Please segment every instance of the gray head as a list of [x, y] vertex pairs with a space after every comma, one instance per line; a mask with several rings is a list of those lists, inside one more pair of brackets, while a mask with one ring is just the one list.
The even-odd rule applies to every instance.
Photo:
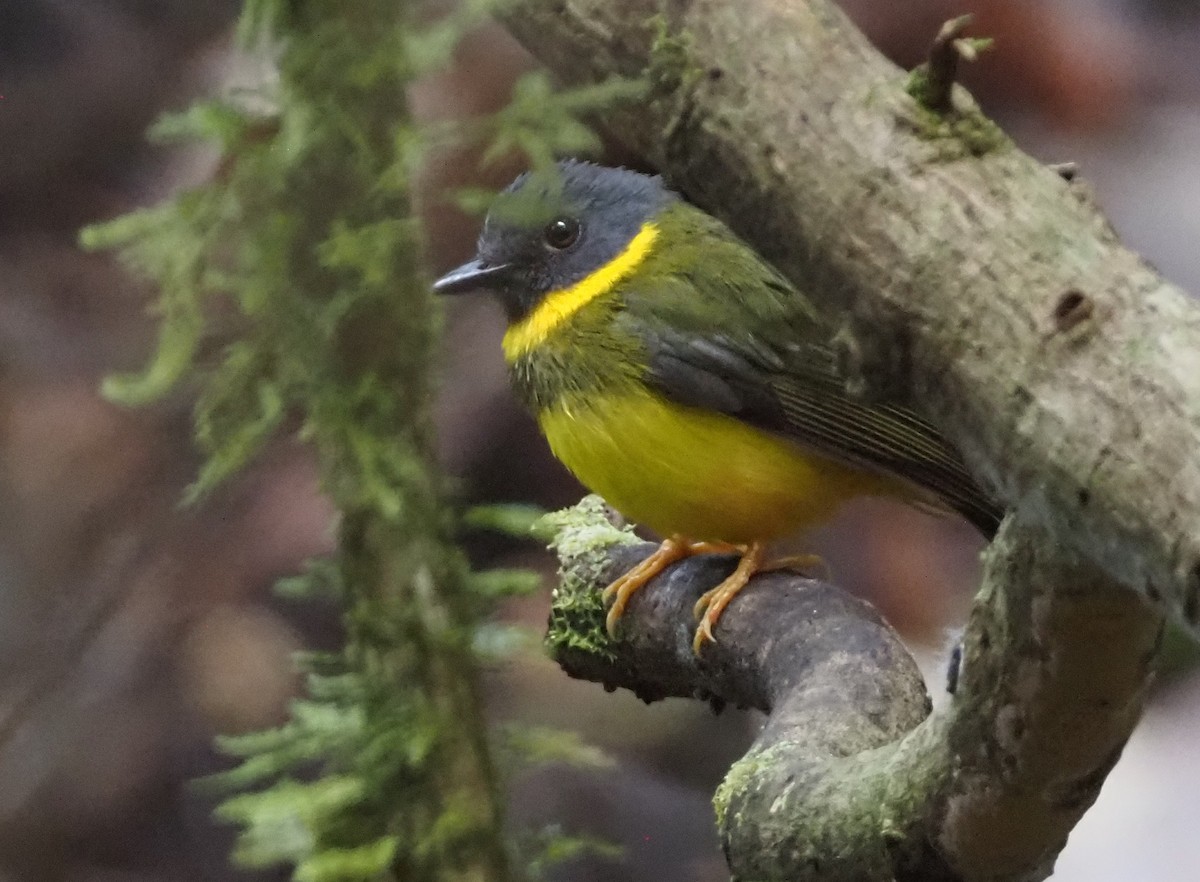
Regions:
[[557, 177], [538, 176], [528, 173], [519, 176], [507, 189], [485, 221], [477, 246], [476, 258], [442, 277], [434, 285], [434, 291], [445, 294], [484, 289], [498, 295], [512, 323], [523, 317], [549, 292], [571, 286], [610, 262], [662, 208], [679, 197], [665, 188], [659, 177], [567, 159], [557, 164]]

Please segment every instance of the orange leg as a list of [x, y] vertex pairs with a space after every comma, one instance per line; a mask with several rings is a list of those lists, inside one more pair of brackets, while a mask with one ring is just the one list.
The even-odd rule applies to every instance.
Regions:
[[611, 603], [606, 619], [606, 627], [610, 636], [615, 636], [616, 626], [633, 594], [675, 562], [697, 554], [710, 553], [726, 553], [743, 550], [738, 547], [723, 543], [705, 542], [693, 542], [681, 535], [673, 535], [662, 542], [656, 551], [609, 585], [602, 594], [603, 603]]
[[705, 641], [715, 641], [712, 629], [728, 605], [756, 573], [788, 569], [804, 574], [810, 573], [815, 569], [827, 578], [827, 568], [823, 559], [816, 555], [803, 555], [791, 556], [764, 563], [765, 545], [759, 541], [742, 548], [742, 558], [734, 572], [716, 587], [704, 593], [695, 604], [694, 613], [699, 622], [693, 641], [693, 651], [699, 656]]
[[733, 573], [717, 586], [706, 592], [699, 598], [694, 607], [694, 614], [699, 622], [693, 641], [693, 651], [699, 656], [705, 641], [715, 641], [712, 630], [725, 608], [746, 585], [751, 577], [762, 568], [765, 548], [761, 542], [753, 542], [743, 550], [742, 557]]

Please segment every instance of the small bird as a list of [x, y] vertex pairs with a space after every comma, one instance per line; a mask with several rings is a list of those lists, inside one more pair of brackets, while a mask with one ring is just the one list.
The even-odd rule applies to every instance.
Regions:
[[556, 176], [522, 174], [484, 221], [475, 258], [436, 281], [433, 289], [444, 295], [487, 289], [500, 300], [509, 322], [502, 344], [514, 391], [535, 416], [553, 452], [581, 481], [629, 519], [666, 537], [656, 552], [605, 589], [610, 634], [634, 592], [673, 562], [708, 550], [740, 553], [736, 571], [696, 603], [697, 627], [693, 647], [699, 654], [723, 611], [754, 573], [767, 568], [766, 543], [828, 520], [843, 502], [858, 495], [883, 495], [941, 511], [955, 510], [991, 537], [1002, 514], [966, 472], [958, 453], [931, 425], [906, 408], [851, 398], [826, 326], [807, 298], [721, 223], [670, 191], [659, 177], [572, 160], [559, 162]]

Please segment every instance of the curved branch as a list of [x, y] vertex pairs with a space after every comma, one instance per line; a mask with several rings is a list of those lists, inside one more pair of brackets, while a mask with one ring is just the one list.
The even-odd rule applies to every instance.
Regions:
[[646, 699], [692, 695], [764, 709], [770, 717], [749, 753], [730, 770], [715, 799], [719, 827], [731, 869], [737, 878], [862, 882], [866, 880], [1036, 880], [1048, 875], [1071, 827], [1091, 804], [1136, 722], [1161, 630], [1162, 616], [1128, 591], [1076, 561], [1066, 566], [1044, 543], [1024, 541], [1007, 521], [988, 554], [984, 585], [973, 611], [959, 687], [948, 707], [932, 715], [917, 669], [895, 636], [870, 607], [827, 584], [780, 573], [761, 574], [730, 606], [700, 660], [691, 653], [692, 603], [732, 569], [733, 558], [707, 555], [677, 564], [633, 597], [616, 642], [604, 635], [600, 588], [653, 548], [608, 525], [594, 496], [577, 509], [557, 517], [563, 580], [555, 595], [549, 639], [556, 657], [570, 675], [630, 689]]
[[663, 5], [657, 0], [523, 0], [506, 8], [505, 23], [533, 53], [569, 82], [593, 81], [610, 75], [649, 76], [652, 90], [644, 103], [612, 114], [611, 131], [663, 169], [690, 198], [719, 215], [812, 297], [848, 320], [854, 345], [847, 348], [868, 393], [907, 397], [956, 441], [976, 475], [1038, 536], [1081, 557], [1155, 601], [1161, 594], [1196, 627], [1200, 609], [1200, 308], [1120, 243], [1079, 182], [1070, 183], [1021, 152], [956, 89], [953, 112], [936, 113], [909, 95], [906, 75], [879, 55], [829, 0], [684, 0]]

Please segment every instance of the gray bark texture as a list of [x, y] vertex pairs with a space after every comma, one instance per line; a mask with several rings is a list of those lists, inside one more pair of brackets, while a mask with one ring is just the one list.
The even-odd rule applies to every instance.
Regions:
[[[653, 697], [695, 694], [766, 709], [771, 722], [716, 795], [718, 822], [733, 876], [745, 880], [1035, 880], [1047, 877], [1070, 829], [1094, 799], [1138, 717], [1166, 614], [1176, 614], [1194, 630], [1200, 621], [1200, 308], [1120, 243], [1085, 189], [1018, 151], [957, 86], [944, 112], [922, 104], [923, 85], [882, 58], [832, 3], [817, 0], [518, 0], [502, 15], [509, 29], [569, 84], [617, 75], [651, 79], [646, 101], [611, 114], [610, 131], [661, 169], [691, 200], [719, 216], [845, 327], [841, 338], [861, 395], [900, 398], [920, 409], [959, 445], [976, 476], [1011, 512], [985, 557], [984, 581], [965, 636], [962, 681], [947, 709], [933, 714], [913, 694], [915, 673], [873, 614], [822, 586], [778, 574], [759, 577], [722, 618], [717, 644], [690, 658], [690, 601], [724, 572], [719, 561], [681, 563], [637, 596], [614, 643], [575, 614], [634, 553], [614, 545], [603, 563], [560, 541], [565, 570], [549, 640], [569, 672]], [[773, 595], [804, 599], [799, 621]]]

